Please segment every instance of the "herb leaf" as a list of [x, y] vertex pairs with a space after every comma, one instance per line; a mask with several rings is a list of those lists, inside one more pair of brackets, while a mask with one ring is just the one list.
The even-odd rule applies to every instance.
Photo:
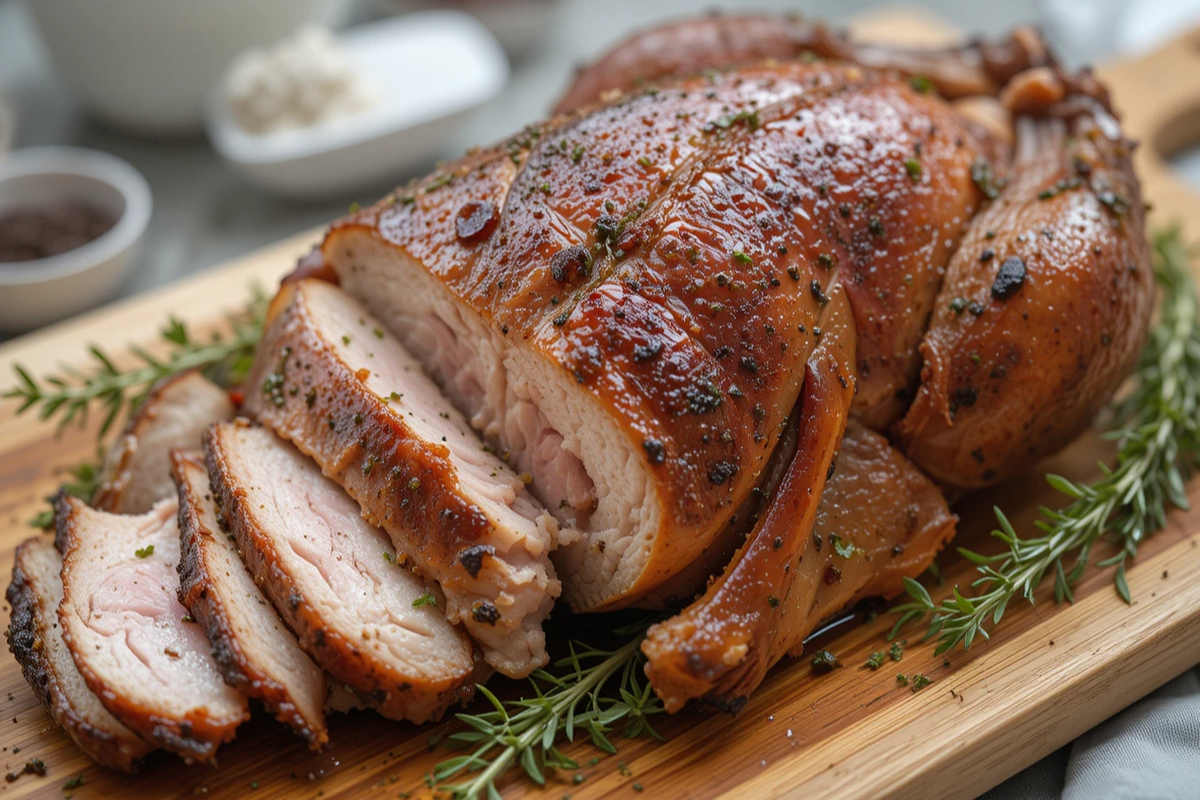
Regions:
[[[596, 748], [611, 754], [618, 752], [610, 737], [620, 723], [624, 738], [647, 736], [661, 740], [648, 718], [665, 710], [643, 675], [644, 658], [639, 648], [653, 617], [615, 632], [630, 639], [622, 646], [609, 652], [572, 642], [569, 656], [555, 663], [555, 671], [537, 670], [530, 678], [534, 696], [503, 702], [481, 685], [477, 689], [491, 704], [493, 710], [476, 715], [458, 714], [456, 718], [472, 730], [449, 735], [448, 743], [475, 747], [469, 755], [447, 759], [436, 766], [432, 776], [438, 789], [458, 800], [500, 797], [495, 783], [511, 768], [518, 765], [536, 784], [545, 785], [547, 768], [578, 769], [579, 765], [559, 752], [555, 745], [559, 740], [574, 741], [576, 733], [585, 730]], [[449, 784], [445, 782], [466, 771], [475, 773], [461, 783]]]

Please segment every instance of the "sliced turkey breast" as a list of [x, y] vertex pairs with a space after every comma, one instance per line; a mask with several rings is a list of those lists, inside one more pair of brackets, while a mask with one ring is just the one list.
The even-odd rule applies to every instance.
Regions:
[[[565, 597], [576, 610], [601, 610], [641, 603], [695, 561], [757, 486], [799, 393], [804, 364], [818, 341], [819, 316], [833, 284], [845, 286], [857, 324], [858, 412], [879, 426], [897, 417], [920, 374], [917, 349], [948, 259], [982, 196], [971, 178], [971, 164], [991, 148], [940, 99], [892, 76], [844, 63], [756, 65], [686, 78], [532, 127], [500, 146], [473, 154], [333, 225], [322, 247], [327, 269], [397, 334], [481, 432], [532, 480], [532, 490], [562, 520], [572, 522], [582, 535], [555, 553]], [[916, 149], [921, 163], [904, 167]]]
[[85, 681], [109, 712], [148, 741], [191, 760], [212, 761], [219, 745], [232, 739], [239, 724], [249, 717], [246, 697], [225, 684], [201, 628], [188, 620], [187, 611], [178, 601], [179, 578], [176, 570], [180, 549], [176, 501], [167, 498], [142, 515], [118, 515], [92, 509], [76, 498], [60, 495], [56, 505], [57, 546], [63, 553], [63, 599], [57, 611], [64, 639]]
[[93, 501], [94, 507], [115, 513], [138, 514], [146, 512], [159, 500], [176, 495], [170, 475], [170, 450], [175, 447], [194, 449], [199, 446], [201, 433], [210, 423], [233, 417], [234, 407], [227, 393], [194, 370], [163, 380], [151, 391], [120, 437], [114, 442], [106, 455], [102, 482]]
[[178, 489], [181, 538], [180, 581], [180, 600], [207, 635], [213, 654], [228, 684], [260, 702], [315, 749], [329, 741], [324, 709], [327, 692], [325, 673], [306, 655], [242, 563], [232, 536], [222, 531], [206, 468], [201, 457], [173, 450], [171, 473]]
[[462, 623], [483, 648], [488, 665], [510, 677], [521, 677], [547, 662], [542, 625], [561, 589], [548, 557], [559, 533], [555, 518], [527, 492], [521, 479], [478, 437], [403, 346], [362, 305], [333, 284], [311, 279], [287, 282], [272, 304], [245, 405], [261, 422], [308, 454], [361, 505], [366, 518], [389, 532], [399, 554], [423, 576], [439, 584], [446, 597], [444, 610], [450, 622]]
[[12, 581], [5, 596], [13, 609], [7, 634], [9, 648], [22, 668], [23, 675], [52, 717], [86, 754], [103, 765], [123, 771], [134, 771], [140, 759], [154, 748], [109, 713], [84, 681], [61, 635], [57, 613], [63, 594], [61, 575], [62, 558], [50, 537], [38, 536], [23, 542], [16, 550]]
[[438, 718], [453, 702], [469, 698], [479, 677], [473, 646], [464, 631], [450, 624], [440, 609], [445, 602], [440, 593], [397, 562], [386, 534], [363, 519], [359, 506], [306, 456], [269, 430], [240, 420], [214, 425], [204, 436], [207, 465], [219, 508], [234, 535], [244, 563], [312, 659], [358, 695], [366, 705], [391, 718], [421, 722]]

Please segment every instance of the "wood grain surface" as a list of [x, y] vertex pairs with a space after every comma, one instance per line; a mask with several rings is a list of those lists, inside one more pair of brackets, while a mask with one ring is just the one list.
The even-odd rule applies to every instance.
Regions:
[[[821, 636], [820, 645], [838, 654], [845, 668], [817, 677], [804, 658], [779, 664], [738, 717], [688, 710], [656, 722], [667, 743], [618, 739], [619, 755], [605, 756], [584, 743], [566, 748], [582, 769], [554, 774], [541, 790], [513, 772], [502, 786], [505, 798], [807, 798], [970, 798], [1020, 770], [1200, 661], [1200, 502], [1193, 511], [1172, 513], [1168, 527], [1147, 542], [1127, 578], [1135, 602], [1127, 607], [1114, 591], [1111, 570], [1088, 572], [1070, 605], [1055, 606], [1046, 585], [1035, 606], [1022, 603], [1011, 608], [990, 642], [935, 658], [931, 644], [909, 643], [902, 661], [874, 671], [861, 668], [873, 650], [886, 649], [887, 613], [872, 621], [863, 612]], [[33, 756], [45, 762], [47, 773], [0, 784], [0, 800], [64, 796], [63, 782], [83, 775], [85, 784], [69, 791], [76, 798], [122, 797], [415, 798], [432, 796], [424, 777], [448, 751], [431, 751], [431, 739], [455, 728], [450, 723], [413, 727], [360, 711], [331, 718], [331, 747], [316, 755], [266, 714], [259, 713], [220, 754], [220, 767], [186, 766], [172, 756], [153, 755], [137, 777], [122, 776], [94, 765], [53, 725], [9, 656], [0, 657], [0, 762], [8, 773]], [[311, 232], [181, 283], [0, 346], [0, 381], [6, 381], [15, 362], [43, 374], [63, 361], [78, 362], [88, 342], [117, 352], [127, 343], [150, 343], [168, 313], [205, 327], [239, 304], [251, 282], [270, 288], [318, 236]], [[1200, 138], [1200, 30], [1140, 60], [1102, 69], [1131, 135], [1145, 142], [1138, 155], [1147, 197], [1157, 206], [1151, 224], [1180, 220], [1194, 239], [1200, 237], [1200, 200], [1170, 174], [1162, 161], [1172, 150]], [[62, 478], [58, 468], [94, 454], [94, 431], [69, 430], [57, 438], [52, 427], [14, 414], [15, 404], [0, 404], [0, 561], [6, 574], [15, 545], [31, 533], [26, 523]], [[1094, 436], [1086, 436], [1033, 473], [972, 497], [957, 509], [963, 519], [958, 543], [990, 550], [991, 506], [1001, 505], [1019, 531], [1029, 531], [1040, 503], [1058, 501], [1037, 475], [1050, 469], [1080, 480], [1094, 476], [1096, 459], [1111, 455]], [[948, 34], [935, 22], [908, 13], [874, 18], [865, 28], [895, 40], [937, 42]], [[612, 625], [601, 618], [552, 619], [550, 636], [591, 638]], [[946, 591], [973, 578], [971, 565], [950, 552], [940, 558]], [[923, 673], [935, 681], [918, 693], [897, 684], [896, 673]], [[521, 685], [497, 680], [494, 688], [510, 694], [521, 692]], [[1200, 501], [1200, 482], [1190, 495]]]

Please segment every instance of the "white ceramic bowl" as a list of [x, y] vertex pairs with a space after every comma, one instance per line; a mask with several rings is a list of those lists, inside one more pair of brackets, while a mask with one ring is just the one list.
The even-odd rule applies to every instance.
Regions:
[[234, 55], [250, 47], [266, 45], [294, 32], [303, 22], [331, 22], [343, 4], [342, 0], [32, 0], [30, 7], [59, 72], [98, 118], [110, 125], [141, 134], [166, 135], [193, 133], [201, 130], [206, 95]]
[[118, 220], [113, 228], [93, 241], [65, 253], [31, 261], [0, 264], [0, 329], [9, 334], [26, 331], [80, 312], [109, 299], [130, 272], [151, 215], [152, 203], [150, 188], [141, 174], [125, 161], [103, 152], [76, 148], [45, 147], [13, 150], [0, 165], [0, 216], [11, 209], [81, 200], [107, 210]]
[[209, 106], [208, 133], [215, 150], [247, 181], [273, 194], [299, 198], [313, 198], [380, 185], [442, 155], [455, 126], [471, 111], [496, 95], [508, 81], [509, 67], [502, 48], [484, 26], [468, 14], [450, 11], [430, 11], [388, 19], [348, 30], [340, 38], [352, 63], [363, 75], [377, 102], [359, 114], [331, 119], [310, 127], [259, 134], [248, 133], [235, 124], [222, 90], [214, 90]]

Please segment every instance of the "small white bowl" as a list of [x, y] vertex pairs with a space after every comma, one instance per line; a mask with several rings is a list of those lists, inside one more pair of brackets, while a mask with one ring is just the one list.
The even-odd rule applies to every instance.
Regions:
[[308, 127], [261, 134], [248, 133], [235, 124], [222, 89], [213, 92], [207, 118], [209, 138], [217, 152], [247, 181], [271, 193], [296, 198], [315, 198], [382, 184], [444, 154], [448, 137], [465, 115], [496, 95], [508, 81], [508, 62], [496, 39], [473, 17], [459, 12], [435, 11], [397, 17], [348, 30], [339, 37], [350, 59], [367, 81], [376, 103], [360, 113], [336, 118]]
[[118, 220], [113, 228], [91, 242], [61, 254], [24, 262], [0, 263], [0, 330], [9, 333], [23, 332], [86, 310], [110, 298], [130, 272], [151, 215], [152, 199], [149, 186], [141, 174], [127, 162], [103, 152], [76, 148], [45, 147], [13, 150], [0, 164], [0, 216], [16, 209], [73, 201], [90, 203], [111, 213]]
[[59, 72], [95, 116], [111, 126], [143, 135], [155, 136], [192, 134], [202, 129], [206, 96], [231, 58], [248, 47], [268, 45], [308, 21], [327, 23], [340, 16], [343, 0], [45, 0], [35, 0], [28, 4]]

